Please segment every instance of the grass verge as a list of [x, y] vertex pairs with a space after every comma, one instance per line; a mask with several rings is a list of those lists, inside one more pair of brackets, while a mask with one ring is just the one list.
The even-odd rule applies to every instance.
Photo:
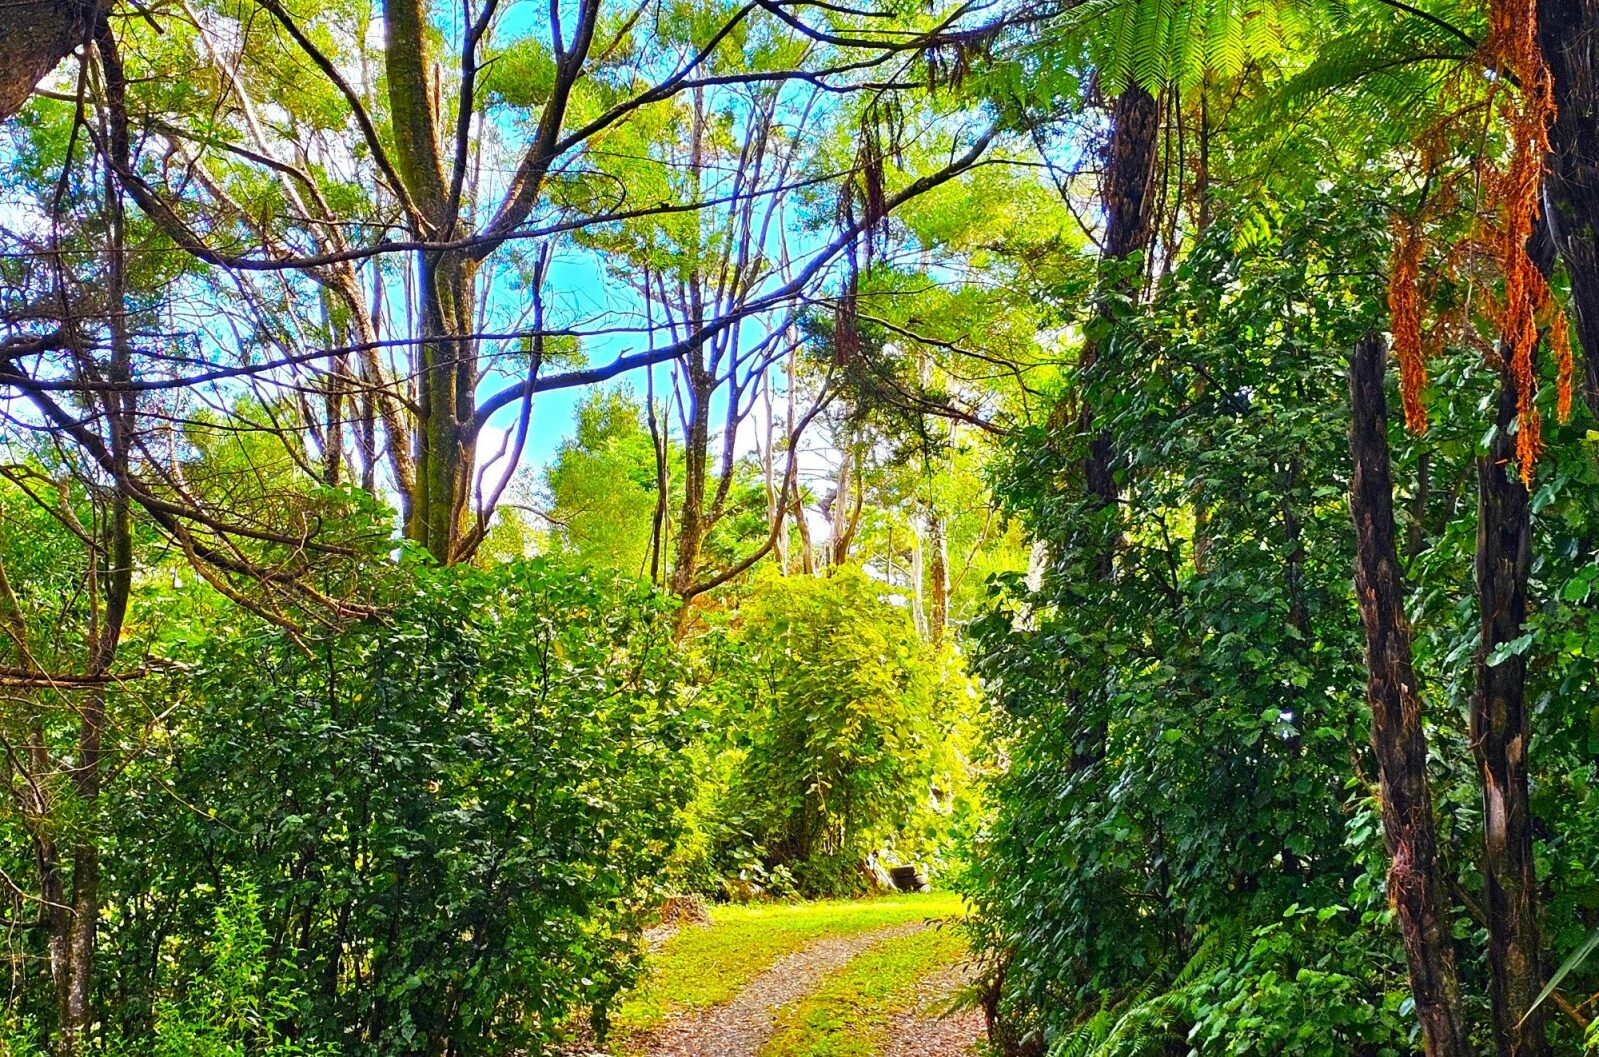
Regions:
[[907, 922], [961, 917], [964, 911], [960, 897], [950, 892], [882, 898], [712, 907], [710, 927], [688, 927], [674, 935], [651, 960], [649, 976], [624, 1002], [615, 1022], [617, 1033], [624, 1036], [642, 1031], [672, 1013], [722, 1004], [730, 1000], [753, 978], [784, 956], [820, 938], [858, 933]]
[[874, 1057], [881, 1051], [889, 1025], [896, 1015], [919, 1004], [918, 983], [929, 974], [957, 962], [967, 951], [963, 937], [953, 929], [936, 927], [884, 941], [829, 976], [818, 990], [782, 1013], [775, 1033], [761, 1051], [761, 1057]]

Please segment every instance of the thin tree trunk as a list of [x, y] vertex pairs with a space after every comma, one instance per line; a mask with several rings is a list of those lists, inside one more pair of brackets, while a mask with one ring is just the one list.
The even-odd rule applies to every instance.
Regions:
[[914, 626], [918, 635], [925, 639], [929, 639], [925, 585], [926, 571], [924, 559], [924, 543], [921, 532], [913, 524], [910, 534], [910, 556], [907, 580]]
[[928, 629], [930, 641], [937, 645], [943, 641], [948, 620], [950, 587], [947, 536], [943, 515], [935, 509], [930, 511], [928, 517], [928, 566], [930, 590], [930, 604], [928, 608]]
[[[797, 474], [797, 459], [790, 457], [790, 463], [792, 478], [789, 484], [789, 493], [792, 498], [791, 513], [796, 534], [800, 544], [801, 571], [808, 576], [815, 576], [816, 570], [815, 552]], [[791, 438], [796, 437], [795, 426], [794, 395], [796, 391], [796, 354], [790, 351], [786, 358], [785, 414], [787, 435]]]
[[656, 472], [656, 502], [652, 520], [648, 562], [651, 584], [663, 585], [661, 562], [666, 544], [666, 522], [669, 512], [670, 477], [667, 442], [656, 409], [654, 386], [654, 370], [651, 366], [646, 373], [646, 417], [651, 440]]
[[1495, 438], [1489, 453], [1478, 457], [1478, 530], [1475, 562], [1481, 626], [1475, 658], [1476, 687], [1471, 699], [1471, 738], [1482, 778], [1484, 843], [1484, 909], [1489, 936], [1490, 988], [1500, 1057], [1543, 1057], [1550, 1052], [1540, 1011], [1532, 1008], [1541, 986], [1537, 880], [1533, 855], [1526, 755], [1529, 733], [1525, 699], [1526, 662], [1524, 654], [1513, 654], [1496, 663], [1489, 663], [1495, 649], [1523, 634], [1532, 546], [1529, 496], [1515, 468], [1512, 428], [1517, 412], [1517, 384], [1509, 369], [1502, 369]]
[[1355, 587], [1366, 637], [1367, 696], [1372, 715], [1372, 742], [1378, 765], [1385, 839], [1391, 862], [1387, 890], [1398, 916], [1413, 996], [1428, 1057], [1469, 1057], [1471, 1052], [1460, 1006], [1448, 902], [1437, 862], [1436, 835], [1427, 769], [1427, 743], [1421, 717], [1422, 705], [1413, 668], [1410, 628], [1403, 609], [1403, 587], [1397, 550], [1384, 385], [1387, 352], [1381, 336], [1370, 334], [1357, 343], [1350, 361], [1351, 424], [1349, 437], [1352, 462], [1351, 507], [1356, 534]]
[[814, 547], [802, 501], [797, 496], [790, 507], [795, 530], [800, 542], [801, 569], [805, 575], [815, 576], [817, 570]]
[[[1299, 457], [1293, 457], [1282, 477], [1280, 508], [1286, 549], [1283, 572], [1283, 585], [1287, 603], [1287, 625], [1297, 633], [1289, 648], [1296, 661], [1308, 667], [1312, 661], [1309, 652], [1312, 639], [1312, 630], [1305, 588], [1305, 552], [1302, 527], [1295, 506], [1295, 495], [1302, 473]], [[1303, 752], [1303, 732], [1310, 721], [1306, 714], [1310, 696], [1298, 686], [1290, 684], [1285, 690], [1290, 735], [1284, 741], [1284, 748], [1290, 770], [1287, 783], [1289, 802], [1293, 815], [1297, 817], [1298, 796], [1293, 792], [1292, 771]], [[1285, 875], [1298, 876], [1306, 866], [1284, 839], [1280, 853]]]
[[757, 440], [767, 501], [768, 523], [776, 526], [776, 538], [772, 551], [780, 572], [784, 576], [789, 574], [787, 515], [782, 507], [786, 497], [780, 494], [775, 473], [775, 450], [776, 416], [771, 389], [771, 373], [764, 371], [759, 384], [764, 407], [763, 426], [764, 439]]
[[[71, 843], [70, 911], [55, 918], [51, 950], [59, 1006], [56, 1050], [67, 1057], [85, 1049], [94, 1020], [92, 1007], [95, 951], [100, 905], [101, 868], [97, 818], [103, 782], [103, 745], [108, 719], [106, 687], [88, 690], [76, 710], [78, 729], [76, 757], [70, 769], [75, 805], [87, 821]], [[93, 614], [86, 646], [88, 674], [101, 677], [112, 670], [131, 598], [134, 559], [131, 500], [120, 486], [110, 497], [98, 534], [77, 523], [73, 527], [82, 538], [97, 540], [88, 552], [88, 595]], [[132, 349], [124, 306], [128, 305], [123, 211], [119, 189], [108, 172], [104, 198], [109, 219], [108, 262], [109, 325], [112, 355], [105, 372], [110, 381], [132, 380]], [[130, 478], [129, 460], [135, 429], [135, 395], [111, 390], [101, 398], [113, 479], [120, 483]], [[58, 901], [67, 897], [58, 859], [45, 886], [56, 888]], [[102, 28], [103, 45], [109, 47], [109, 29]], [[73, 521], [70, 504], [63, 502], [62, 509]]]
[[857, 447], [857, 439], [847, 425], [843, 427], [843, 440], [840, 446], [840, 463], [835, 482], [835, 491], [829, 507], [830, 530], [829, 559], [831, 568], [840, 568], [848, 562], [860, 524], [864, 503], [864, 483], [861, 451]]
[[700, 360], [703, 352], [695, 351], [685, 363], [688, 379], [688, 407], [687, 426], [684, 438], [684, 460], [683, 497], [679, 513], [676, 550], [670, 589], [679, 596], [688, 593], [698, 577], [706, 527], [705, 503], [708, 485], [708, 469], [710, 436], [709, 407], [716, 381], [705, 370]]

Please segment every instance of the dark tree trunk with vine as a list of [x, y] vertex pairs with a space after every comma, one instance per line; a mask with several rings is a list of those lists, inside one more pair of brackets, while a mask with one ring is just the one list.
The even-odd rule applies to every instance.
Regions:
[[[1107, 325], [1116, 322], [1117, 303], [1136, 298], [1142, 284], [1141, 260], [1150, 248], [1154, 231], [1155, 185], [1161, 112], [1155, 96], [1136, 84], [1123, 90], [1114, 100], [1101, 195], [1107, 219], [1101, 258], [1102, 287], [1097, 313]], [[1114, 441], [1108, 429], [1096, 424], [1092, 403], [1085, 398], [1078, 409], [1079, 432], [1094, 435], [1083, 468], [1085, 489], [1100, 508], [1113, 508], [1119, 495], [1113, 469]], [[1104, 348], [1098, 339], [1084, 343], [1080, 362], [1085, 375], [1097, 372]], [[1099, 557], [1102, 576], [1108, 576], [1113, 557], [1108, 547]]]
[[[1118, 304], [1137, 298], [1142, 286], [1144, 258], [1151, 246], [1154, 232], [1155, 189], [1161, 112], [1155, 96], [1139, 85], [1124, 89], [1112, 102], [1109, 140], [1106, 149], [1101, 194], [1106, 220], [1099, 267], [1099, 296], [1096, 312], [1104, 328], [1111, 328], [1122, 315]], [[1115, 444], [1111, 430], [1096, 418], [1097, 412], [1089, 392], [1083, 392], [1077, 411], [1076, 434], [1092, 438], [1081, 466], [1084, 494], [1091, 508], [1099, 513], [1092, 528], [1085, 563], [1089, 575], [1106, 582], [1114, 575], [1118, 486], [1114, 476]], [[1074, 769], [1086, 767], [1102, 755], [1105, 732], [1103, 718], [1095, 717], [1081, 734]], [[1104, 355], [1107, 343], [1102, 337], [1085, 340], [1079, 363], [1091, 391], [1094, 378], [1114, 366]]]
[[[1161, 115], [1159, 100], [1141, 85], [1128, 85], [1111, 101], [1109, 136], [1104, 152], [1100, 196], [1106, 224], [1101, 245], [1096, 312], [1100, 333], [1084, 341], [1078, 362], [1084, 382], [1074, 414], [1064, 405], [1057, 406], [1051, 428], [1069, 429], [1074, 437], [1089, 437], [1088, 448], [1079, 465], [1082, 493], [1088, 508], [1099, 513], [1079, 538], [1080, 574], [1107, 583], [1114, 576], [1119, 491], [1114, 472], [1116, 449], [1113, 433], [1099, 417], [1092, 395], [1094, 384], [1107, 370], [1114, 370], [1114, 358], [1104, 354], [1115, 347], [1103, 337], [1125, 314], [1120, 306], [1139, 297], [1154, 235]], [[1103, 757], [1107, 733], [1104, 716], [1096, 710], [1092, 692], [1073, 687], [1068, 710], [1075, 723], [1071, 770], [1082, 771]], [[1043, 1050], [1041, 1039], [1022, 1030], [1002, 1000], [1004, 985], [1002, 974], [991, 985], [989, 1039], [1006, 1057], [1032, 1057]]]
[[1437, 860], [1437, 841], [1427, 769], [1427, 744], [1416, 677], [1413, 670], [1411, 632], [1404, 610], [1404, 592], [1397, 549], [1384, 384], [1387, 355], [1383, 340], [1373, 333], [1355, 344], [1349, 371], [1352, 417], [1349, 436], [1352, 462], [1351, 507], [1356, 533], [1355, 587], [1366, 638], [1367, 696], [1372, 716], [1371, 740], [1378, 765], [1385, 841], [1390, 858], [1387, 893], [1397, 912], [1413, 996], [1428, 1057], [1468, 1057], [1472, 1053], [1460, 1006], [1448, 900]]
[[948, 622], [951, 586], [949, 573], [947, 527], [943, 513], [935, 509], [928, 515], [927, 528], [929, 561], [928, 576], [931, 592], [928, 624], [929, 640], [936, 644], [943, 642]]
[[1551, 150], [1545, 184], [1546, 213], [1571, 283], [1572, 302], [1576, 311], [1578, 336], [1582, 350], [1581, 391], [1590, 409], [1599, 416], [1599, 0], [1536, 0], [1539, 46], [1552, 74], [1556, 113], [1549, 131]]

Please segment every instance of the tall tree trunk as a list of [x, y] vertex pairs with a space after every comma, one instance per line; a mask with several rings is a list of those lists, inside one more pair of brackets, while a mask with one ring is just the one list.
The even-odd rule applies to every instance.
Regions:
[[831, 533], [830, 546], [830, 563], [832, 568], [840, 568], [848, 562], [860, 521], [864, 503], [864, 483], [861, 474], [860, 457], [847, 426], [844, 443], [840, 447], [841, 460], [836, 482], [836, 489], [830, 510]]
[[[61, 874], [61, 852], [52, 845], [40, 859], [46, 896], [70, 908], [51, 914], [50, 950], [58, 1003], [56, 1053], [67, 1057], [84, 1051], [93, 1023], [94, 959], [101, 898], [101, 865], [98, 816], [103, 782], [103, 743], [108, 724], [107, 687], [88, 689], [74, 711], [78, 728], [75, 759], [65, 770], [70, 778], [75, 810], [82, 813], [67, 856], [71, 866], [70, 887]], [[87, 551], [87, 594], [92, 613], [86, 645], [86, 672], [93, 677], [106, 676], [112, 671], [131, 597], [134, 558], [131, 501], [123, 484], [131, 477], [130, 458], [136, 438], [135, 393], [111, 390], [100, 397], [112, 478], [119, 486], [110, 493], [104, 515], [89, 528], [78, 523], [67, 502], [60, 508], [79, 538], [92, 542]], [[106, 246], [111, 357], [102, 369], [109, 382], [131, 382], [133, 350], [125, 307], [129, 305], [123, 207], [119, 188], [109, 171], [104, 194], [109, 236]], [[109, 62], [114, 58], [108, 27], [101, 26], [99, 43]], [[40, 729], [36, 765], [49, 763]], [[44, 815], [40, 821], [48, 826], [56, 820]]]
[[715, 380], [705, 368], [702, 350], [697, 350], [686, 358], [683, 366], [688, 376], [687, 396], [688, 410], [684, 440], [684, 493], [680, 509], [675, 557], [670, 590], [679, 595], [687, 594], [699, 578], [701, 557], [706, 531], [706, 499], [709, 481], [710, 405], [716, 385]]
[[917, 634], [926, 639], [930, 639], [926, 606], [924, 544], [922, 533], [912, 525], [910, 549], [910, 567], [908, 571], [907, 584], [909, 589], [913, 621]]
[[1436, 835], [1427, 769], [1427, 743], [1421, 717], [1422, 706], [1413, 669], [1410, 628], [1403, 609], [1403, 588], [1397, 551], [1385, 397], [1386, 344], [1374, 333], [1355, 344], [1349, 374], [1352, 416], [1349, 436], [1352, 462], [1351, 507], [1356, 534], [1355, 587], [1366, 638], [1367, 696], [1372, 715], [1372, 742], [1378, 765], [1385, 841], [1391, 859], [1387, 893], [1397, 912], [1413, 995], [1428, 1057], [1469, 1057], [1471, 1051], [1461, 1010], [1448, 904], [1437, 861]]
[[1484, 910], [1487, 920], [1496, 1042], [1501, 1057], [1543, 1057], [1550, 1052], [1540, 1012], [1532, 1006], [1541, 987], [1537, 881], [1533, 856], [1526, 756], [1529, 732], [1525, 700], [1526, 660], [1520, 653], [1490, 664], [1494, 649], [1522, 635], [1527, 607], [1527, 590], [1532, 548], [1529, 496], [1517, 473], [1511, 429], [1517, 414], [1517, 383], [1508, 368], [1503, 368], [1497, 410], [1497, 430], [1489, 452], [1478, 457], [1478, 530], [1475, 562], [1481, 626], [1475, 658], [1475, 688], [1471, 701], [1471, 736], [1482, 779], [1484, 843]]
[[[420, 421], [415, 435], [415, 492], [405, 533], [445, 564], [455, 561], [464, 534], [476, 439], [477, 358], [475, 354], [475, 260], [462, 251], [427, 251], [417, 253], [417, 294], [421, 329], [417, 380]], [[435, 73], [427, 0], [384, 0], [385, 64], [397, 171], [418, 214], [411, 219], [413, 238], [447, 240], [460, 235], [458, 220], [459, 202], [447, 181], [440, 132], [439, 99], [432, 79]]]
[[[1155, 187], [1161, 110], [1154, 96], [1136, 84], [1122, 91], [1113, 102], [1101, 194], [1107, 222], [1101, 253], [1097, 313], [1107, 327], [1112, 327], [1120, 316], [1117, 304], [1139, 296], [1144, 271], [1142, 257], [1151, 247], [1154, 230]], [[1079, 359], [1083, 374], [1090, 382], [1081, 396], [1075, 425], [1076, 435], [1091, 437], [1081, 468], [1084, 493], [1090, 507], [1101, 513], [1086, 530], [1083, 574], [1106, 583], [1114, 576], [1118, 532], [1116, 506], [1120, 494], [1114, 474], [1115, 444], [1110, 430], [1100, 421], [1091, 395], [1093, 378], [1114, 367], [1104, 359], [1105, 346], [1093, 339], [1086, 341]], [[1081, 689], [1073, 689], [1070, 713], [1083, 716], [1072, 765], [1077, 770], [1090, 766], [1103, 755], [1107, 731], [1104, 715], [1096, 711]]]
[[654, 368], [646, 370], [646, 420], [651, 439], [656, 475], [656, 502], [652, 517], [648, 562], [648, 570], [651, 583], [660, 586], [664, 586], [661, 565], [667, 540], [667, 519], [669, 515], [670, 475], [668, 454], [668, 441], [657, 413], [654, 386]]
[[1551, 150], [1545, 185], [1546, 212], [1569, 277], [1583, 359], [1581, 391], [1589, 407], [1599, 417], [1599, 0], [1537, 0], [1537, 25], [1540, 48], [1552, 74], [1556, 115], [1549, 131]]
[[773, 553], [780, 573], [785, 576], [789, 573], [788, 550], [787, 514], [783, 506], [786, 501], [786, 492], [780, 494], [775, 463], [776, 414], [772, 398], [770, 372], [763, 372], [759, 387], [764, 406], [762, 428], [763, 437], [757, 440], [767, 504], [768, 523], [774, 526], [775, 538]]
[[[1297, 456], [1290, 459], [1281, 481], [1280, 509], [1286, 549], [1283, 566], [1283, 587], [1287, 603], [1287, 624], [1296, 634], [1288, 649], [1296, 661], [1308, 668], [1311, 663], [1310, 649], [1313, 633], [1305, 587], [1305, 551], [1302, 526], [1295, 506], [1296, 494], [1302, 474], [1301, 460]], [[1283, 745], [1289, 768], [1286, 778], [1290, 808], [1294, 816], [1298, 816], [1298, 798], [1293, 789], [1293, 772], [1303, 752], [1303, 732], [1309, 722], [1308, 711], [1311, 695], [1296, 684], [1289, 684], [1285, 692], [1290, 733]], [[1285, 835], [1280, 854], [1285, 874], [1298, 877], [1306, 866], [1291, 847]]]
[[805, 575], [814, 576], [817, 572], [815, 551], [804, 506], [802, 500], [796, 495], [791, 505], [790, 511], [796, 535], [800, 544], [800, 568]]
[[420, 277], [424, 339], [421, 343], [421, 371], [418, 379], [421, 420], [417, 450], [417, 488], [408, 535], [423, 544], [440, 562], [454, 562], [466, 522], [468, 494], [474, 462], [476, 359], [473, 349], [473, 265], [457, 253], [423, 253]]

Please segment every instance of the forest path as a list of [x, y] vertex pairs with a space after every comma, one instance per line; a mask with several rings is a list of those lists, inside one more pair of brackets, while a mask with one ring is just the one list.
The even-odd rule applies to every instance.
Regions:
[[958, 900], [946, 894], [860, 901], [714, 908], [710, 925], [688, 925], [669, 937], [653, 956], [649, 981], [623, 1006], [610, 1052], [618, 1057], [969, 1057], [984, 1033], [981, 1012], [967, 1010], [945, 1015], [958, 990], [971, 979], [963, 936], [955, 926], [962, 911]]

